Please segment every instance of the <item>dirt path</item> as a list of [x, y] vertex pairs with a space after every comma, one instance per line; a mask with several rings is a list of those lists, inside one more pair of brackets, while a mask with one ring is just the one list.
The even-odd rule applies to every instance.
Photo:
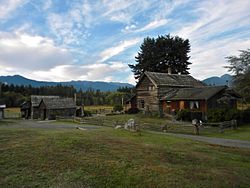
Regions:
[[75, 129], [76, 127], [80, 127], [88, 130], [100, 128], [98, 126], [90, 125], [86, 125], [76, 124], [72, 122], [66, 122], [50, 121], [46, 121], [28, 120], [22, 120], [18, 119], [20, 120], [10, 120], [10, 124], [6, 119], [6, 124], [2, 123], [0, 127], [5, 128], [3, 127], [22, 128], [26, 128], [51, 129]]
[[150, 131], [152, 133], [164, 135], [173, 136], [181, 138], [185, 138], [194, 140], [208, 143], [217, 145], [233, 147], [244, 148], [249, 148], [250, 150], [250, 141], [238, 140], [231, 139], [217, 138], [203, 136], [191, 135], [182, 134], [168, 133], [164, 133], [160, 132]]

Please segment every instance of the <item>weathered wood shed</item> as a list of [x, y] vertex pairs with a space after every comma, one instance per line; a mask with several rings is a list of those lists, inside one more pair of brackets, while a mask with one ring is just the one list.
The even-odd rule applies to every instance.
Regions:
[[35, 95], [31, 95], [31, 100], [30, 113], [31, 119], [38, 119], [40, 116], [39, 108], [38, 108], [40, 103], [42, 99], [59, 99], [59, 96], [49, 96]]
[[71, 98], [43, 98], [40, 103], [38, 107], [40, 115], [39, 114], [40, 119], [55, 119], [57, 115], [58, 116], [65, 116], [63, 117], [75, 116], [76, 111], [76, 107], [77, 107], [74, 100]]

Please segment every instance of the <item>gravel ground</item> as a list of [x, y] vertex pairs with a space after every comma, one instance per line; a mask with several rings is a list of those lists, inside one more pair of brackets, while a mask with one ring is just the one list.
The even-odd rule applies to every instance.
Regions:
[[180, 134], [170, 133], [165, 133], [161, 132], [149, 131], [153, 133], [160, 134], [169, 136], [173, 136], [181, 138], [192, 139], [192, 140], [204, 142], [217, 145], [233, 147], [244, 148], [249, 148], [250, 150], [250, 141], [238, 140], [230, 139], [216, 138], [203, 136], [193, 135]]

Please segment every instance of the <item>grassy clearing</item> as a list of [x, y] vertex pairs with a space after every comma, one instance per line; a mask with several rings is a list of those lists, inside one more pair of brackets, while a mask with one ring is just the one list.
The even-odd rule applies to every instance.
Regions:
[[215, 146], [178, 138], [170, 137], [143, 132], [141, 134], [107, 128], [98, 129], [90, 131], [85, 131], [65, 129], [50, 130], [38, 129], [20, 129], [0, 128], [0, 187], [249, 187], [250, 183], [250, 151], [246, 149], [240, 149]]
[[104, 106], [100, 105], [95, 105], [91, 106], [84, 106], [84, 110], [90, 111], [92, 114], [101, 113], [111, 113], [112, 109], [113, 111], [113, 106], [107, 106], [109, 105]]
[[5, 108], [4, 111], [4, 117], [7, 118], [20, 118], [21, 116], [21, 112], [20, 108], [16, 107], [17, 108]]

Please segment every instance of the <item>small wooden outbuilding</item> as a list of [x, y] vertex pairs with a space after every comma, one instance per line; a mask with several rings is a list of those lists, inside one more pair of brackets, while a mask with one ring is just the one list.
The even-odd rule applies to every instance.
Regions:
[[49, 96], [35, 95], [31, 95], [30, 114], [31, 119], [38, 119], [40, 116], [39, 105], [42, 99], [59, 99], [59, 96]]
[[38, 106], [39, 114], [40, 119], [44, 120], [47, 119], [55, 119], [57, 115], [58, 116], [61, 116], [66, 117], [75, 116], [77, 107], [74, 100], [71, 98], [43, 98]]

